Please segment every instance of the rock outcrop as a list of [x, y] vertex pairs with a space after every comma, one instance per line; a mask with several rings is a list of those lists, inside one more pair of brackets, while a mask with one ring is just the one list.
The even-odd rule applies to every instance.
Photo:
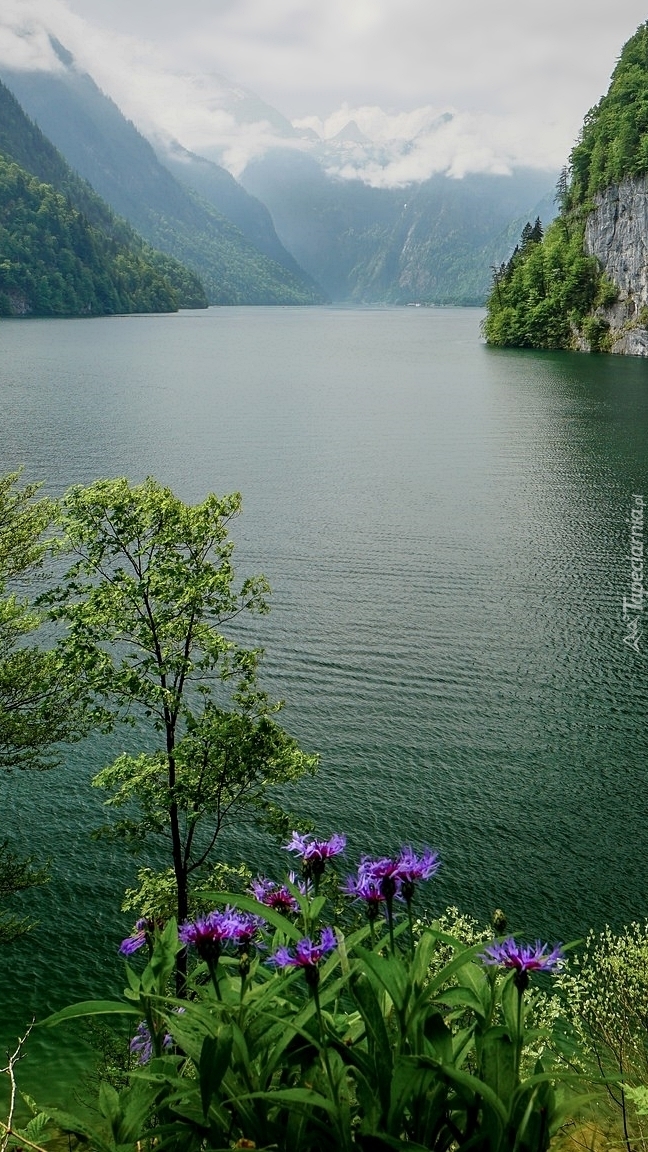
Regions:
[[585, 248], [587, 253], [596, 257], [608, 277], [618, 289], [618, 297], [615, 303], [597, 310], [597, 314], [609, 325], [608, 348], [613, 353], [648, 357], [648, 181], [644, 178], [629, 178], [594, 195], [595, 208], [588, 217], [585, 232]]

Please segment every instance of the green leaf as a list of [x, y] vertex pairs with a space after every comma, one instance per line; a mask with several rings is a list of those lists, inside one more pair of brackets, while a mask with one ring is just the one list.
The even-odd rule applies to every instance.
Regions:
[[32, 1117], [32, 1118], [24, 1128], [20, 1130], [20, 1134], [29, 1141], [36, 1143], [42, 1143], [45, 1132], [50, 1121], [49, 1113], [41, 1112]]
[[[504, 981], [501, 987], [501, 1001], [504, 1018], [509, 1034], [512, 1038], [517, 1037], [519, 1025], [524, 1023], [524, 1003], [514, 982], [515, 973], [511, 972]], [[518, 1019], [521, 1012], [521, 1020]]]
[[380, 956], [361, 947], [356, 947], [356, 953], [368, 975], [372, 978], [372, 982], [376, 982], [386, 990], [398, 1012], [403, 1012], [407, 995], [407, 978], [403, 963], [399, 958], [393, 956], [385, 957]]
[[438, 935], [433, 931], [428, 928], [422, 935], [417, 944], [410, 975], [413, 982], [419, 984], [424, 981], [427, 976], [432, 958], [438, 942]]
[[471, 988], [457, 986], [443, 991], [436, 997], [435, 1002], [445, 1005], [450, 1008], [471, 1008], [479, 1017], [483, 1019], [485, 1015], [484, 1007], [482, 1001]]
[[61, 1131], [75, 1135], [88, 1142], [91, 1148], [95, 1149], [99, 1152], [114, 1152], [114, 1145], [106, 1140], [102, 1132], [91, 1126], [87, 1120], [81, 1120], [73, 1114], [53, 1108], [50, 1112], [51, 1119]]
[[51, 1015], [44, 1020], [39, 1022], [39, 1026], [51, 1027], [66, 1021], [82, 1017], [89, 1017], [98, 1015], [121, 1014], [141, 1018], [141, 1011], [137, 1008], [125, 1004], [119, 1001], [85, 1001], [67, 1007]]
[[119, 1142], [119, 1130], [121, 1118], [121, 1107], [119, 1094], [113, 1086], [106, 1082], [102, 1082], [99, 1091], [99, 1106], [101, 1113], [108, 1121], [111, 1127], [116, 1142]]
[[233, 1036], [231, 1028], [225, 1028], [218, 1037], [206, 1036], [202, 1045], [199, 1066], [199, 1073], [200, 1091], [203, 1114], [206, 1118], [213, 1095], [217, 1092], [230, 1063], [233, 1044]]
[[450, 1063], [453, 1058], [453, 1040], [451, 1031], [439, 1013], [433, 1013], [426, 1018], [424, 1025], [424, 1035], [433, 1048], [439, 1063]]
[[442, 1065], [441, 1070], [445, 1077], [452, 1082], [468, 1090], [473, 1094], [479, 1097], [489, 1105], [503, 1126], [507, 1123], [508, 1111], [496, 1093], [481, 1079], [451, 1065]]
[[483, 967], [471, 961], [462, 967], [457, 974], [457, 979], [460, 985], [471, 989], [479, 1001], [482, 1007], [481, 1015], [488, 1015], [490, 1009], [491, 993], [491, 986]]
[[319, 917], [326, 903], [326, 897], [321, 895], [312, 900], [310, 904], [310, 918], [313, 924], [317, 923]]
[[517, 1084], [517, 1078], [515, 1066], [515, 1046], [507, 1034], [494, 1036], [487, 1035], [484, 1040], [481, 1051], [481, 1071], [483, 1079], [496, 1093], [508, 1109]]
[[389, 1105], [391, 1076], [393, 1071], [392, 1050], [379, 1001], [369, 978], [361, 973], [351, 983], [351, 993], [361, 1013], [366, 1031], [370, 1057], [372, 1061], [376, 1086], [379, 1094], [383, 1115], [387, 1112]]
[[441, 1081], [440, 1066], [430, 1060], [413, 1057], [400, 1057], [395, 1063], [392, 1081], [388, 1125], [390, 1132], [401, 1132], [407, 1123], [406, 1116], [410, 1112], [417, 1113], [424, 1100], [428, 1097], [434, 1085]]
[[237, 1104], [239, 1100], [263, 1099], [273, 1102], [321, 1108], [331, 1115], [336, 1115], [337, 1110], [335, 1104], [314, 1090], [305, 1088], [294, 1088], [290, 1089], [280, 1089], [276, 1091], [247, 1093], [239, 1096], [230, 1098], [229, 1103]]

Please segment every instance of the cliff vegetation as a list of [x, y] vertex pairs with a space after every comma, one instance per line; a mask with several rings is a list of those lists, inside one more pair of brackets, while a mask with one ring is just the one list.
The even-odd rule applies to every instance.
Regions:
[[[588, 112], [579, 138], [559, 179], [556, 197], [561, 212], [543, 237], [527, 225], [520, 244], [509, 261], [495, 269], [483, 331], [489, 344], [504, 346], [628, 351], [628, 347], [613, 349], [613, 345], [630, 325], [635, 326], [643, 318], [636, 305], [643, 292], [631, 269], [625, 284], [619, 282], [615, 250], [626, 243], [634, 222], [633, 190], [648, 177], [648, 23], [643, 24], [623, 48], [606, 95]], [[606, 199], [613, 201], [614, 219], [603, 262], [592, 253], [604, 251], [595, 234], [604, 227], [610, 231]], [[628, 196], [619, 196], [619, 185], [625, 186]], [[621, 291], [622, 306], [613, 307]]]

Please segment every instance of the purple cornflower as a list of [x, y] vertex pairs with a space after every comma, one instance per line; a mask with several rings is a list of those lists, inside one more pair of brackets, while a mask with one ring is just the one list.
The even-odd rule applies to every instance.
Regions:
[[236, 944], [243, 948], [248, 946], [257, 932], [265, 923], [262, 918], [246, 912], [241, 912], [229, 905], [223, 910], [214, 910], [206, 916], [184, 924], [179, 929], [179, 939], [184, 944], [194, 946], [201, 958], [209, 962], [217, 961], [224, 945], [231, 943]]
[[294, 948], [294, 952], [285, 946], [278, 949], [276, 953], [268, 959], [268, 963], [280, 968], [303, 968], [307, 982], [312, 986], [316, 986], [319, 977], [318, 966], [323, 957], [337, 947], [337, 940], [333, 928], [326, 927], [322, 929], [319, 944], [315, 944], [310, 938], [304, 938], [298, 941]]
[[342, 853], [346, 846], [346, 836], [335, 833], [328, 841], [315, 838], [311, 835], [302, 835], [294, 830], [291, 840], [283, 847], [288, 851], [294, 852], [301, 857], [304, 876], [308, 879], [313, 879], [317, 882], [324, 871], [325, 865], [327, 860]]
[[263, 918], [252, 913], [236, 911], [231, 918], [231, 933], [230, 940], [241, 948], [247, 948], [261, 929], [266, 926], [266, 922]]
[[[149, 1028], [145, 1021], [141, 1021], [138, 1026], [135, 1034], [131, 1040], [129, 1046], [131, 1053], [138, 1055], [138, 1064], [143, 1065], [149, 1062], [153, 1053], [153, 1043]], [[164, 1037], [162, 1043], [162, 1048], [168, 1048], [174, 1043], [171, 1035], [168, 1032]]]
[[352, 897], [356, 900], [361, 900], [365, 902], [368, 919], [371, 923], [378, 918], [380, 911], [380, 906], [385, 900], [379, 881], [365, 874], [359, 869], [357, 877], [349, 876], [341, 889], [343, 893]]
[[181, 942], [187, 945], [193, 945], [202, 959], [209, 960], [217, 960], [224, 944], [236, 939], [239, 913], [232, 907], [228, 905], [224, 910], [215, 910], [193, 922], [188, 922], [180, 926], [178, 934]]
[[250, 890], [259, 902], [283, 914], [298, 912], [299, 908], [298, 902], [285, 885], [280, 885], [270, 879], [258, 878], [250, 883]]
[[316, 966], [326, 953], [334, 950], [337, 945], [335, 933], [332, 927], [324, 927], [321, 933], [320, 943], [316, 944], [308, 938], [303, 938], [296, 943], [293, 954], [289, 948], [285, 946], [278, 949], [274, 955], [269, 958], [268, 962], [278, 967], [299, 967], [304, 968]]
[[401, 878], [399, 871], [399, 860], [395, 858], [385, 857], [373, 861], [368, 857], [363, 857], [358, 868], [358, 877], [359, 881], [369, 882], [377, 885], [383, 897], [387, 902], [391, 902], [394, 896], [399, 893]]
[[400, 893], [410, 909], [414, 895], [416, 882], [429, 879], [438, 869], [440, 865], [438, 854], [427, 848], [421, 856], [417, 856], [411, 846], [404, 846], [401, 850], [398, 860], [398, 869], [400, 880]]
[[148, 942], [148, 938], [154, 927], [153, 921], [143, 918], [137, 921], [134, 929], [130, 936], [124, 939], [119, 948], [119, 953], [125, 956], [131, 955], [137, 951]]
[[378, 884], [385, 899], [389, 901], [396, 895], [401, 895], [409, 905], [413, 897], [415, 883], [429, 878], [438, 870], [440, 862], [437, 854], [428, 848], [418, 857], [411, 846], [404, 846], [397, 857], [384, 857], [374, 861], [365, 857], [361, 862], [359, 869], [359, 876]]
[[426, 880], [436, 873], [440, 865], [438, 854], [427, 848], [421, 856], [417, 856], [411, 846], [405, 846], [401, 850], [398, 860], [398, 871], [402, 883], [409, 883], [413, 884], [418, 881]]
[[518, 944], [512, 936], [499, 943], [495, 942], [487, 946], [479, 958], [487, 965], [497, 965], [515, 972], [514, 980], [519, 990], [523, 991], [528, 985], [529, 973], [533, 971], [556, 972], [564, 958], [564, 953], [561, 945], [556, 945], [551, 951], [548, 944], [543, 944], [538, 940], [533, 944]]

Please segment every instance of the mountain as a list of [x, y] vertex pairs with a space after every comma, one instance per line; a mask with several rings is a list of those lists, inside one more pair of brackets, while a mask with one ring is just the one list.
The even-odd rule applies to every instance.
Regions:
[[0, 315], [37, 315], [44, 316], [97, 315], [119, 312], [175, 311], [182, 295], [192, 295], [192, 303], [205, 304], [201, 285], [173, 260], [152, 251], [124, 222], [120, 222], [85, 182], [75, 175], [37, 127], [30, 121], [6, 87], [0, 83]]
[[5, 70], [2, 77], [27, 111], [67, 160], [118, 213], [126, 218], [151, 244], [181, 261], [201, 278], [212, 304], [303, 304], [323, 301], [322, 292], [293, 264], [291, 268], [264, 254], [236, 226], [180, 182], [159, 161], [152, 147], [86, 73], [78, 70], [69, 52], [52, 38], [61, 66], [57, 72]]
[[542, 239], [525, 234], [512, 258], [499, 269], [488, 303], [485, 333], [488, 343], [504, 346], [552, 347], [648, 356], [648, 22], [626, 43], [612, 75], [608, 92], [585, 118], [582, 132], [558, 184], [561, 213]]
[[[470, 175], [454, 180], [442, 174], [404, 188], [374, 188], [360, 180], [331, 176], [312, 155], [278, 147], [248, 165], [240, 179], [244, 187], [267, 205], [282, 243], [335, 301], [448, 304], [483, 304], [490, 286], [490, 265], [501, 261], [511, 250], [510, 221], [536, 209], [543, 197], [549, 219], [555, 212], [545, 194], [556, 178], [548, 172], [521, 170], [510, 176]], [[353, 121], [338, 135], [341, 141], [359, 141], [359, 130]]]
[[166, 144], [158, 143], [156, 149], [159, 160], [175, 177], [179, 182], [187, 185], [238, 228], [259, 251], [294, 274], [303, 278], [305, 274], [296, 261], [279, 240], [267, 207], [258, 199], [247, 192], [225, 168], [184, 148], [176, 142]]

